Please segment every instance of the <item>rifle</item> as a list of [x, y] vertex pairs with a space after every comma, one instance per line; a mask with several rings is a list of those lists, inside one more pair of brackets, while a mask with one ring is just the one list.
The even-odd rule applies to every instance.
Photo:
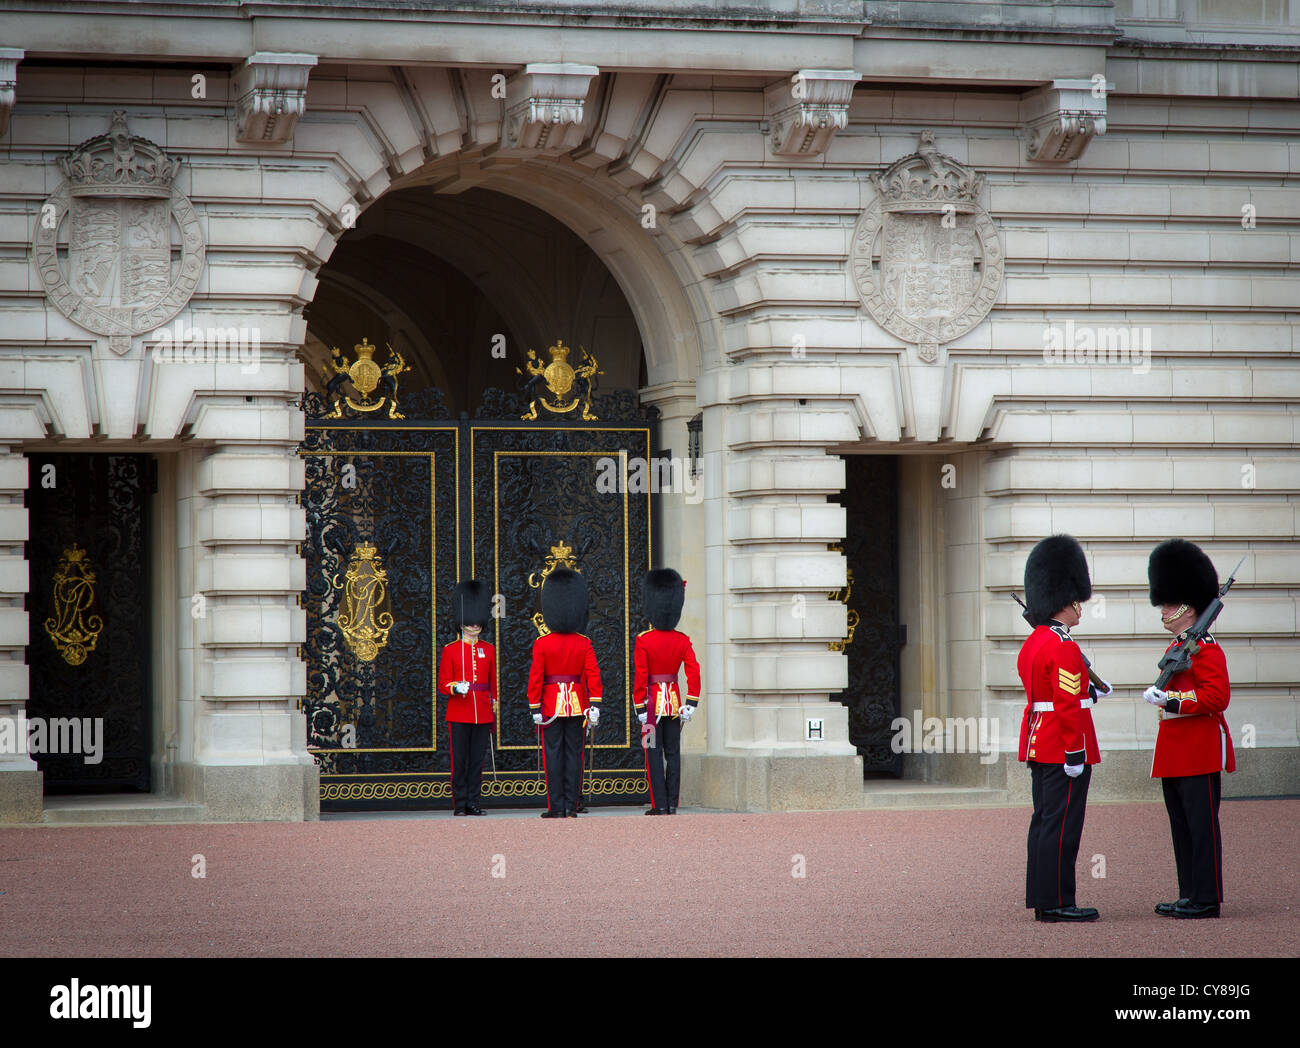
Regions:
[[1244, 554], [1232, 573], [1213, 599], [1190, 628], [1179, 635], [1174, 644], [1165, 652], [1158, 665], [1159, 674], [1154, 685], [1157, 690], [1164, 691], [1174, 676], [1190, 667], [1192, 657], [1200, 651], [1200, 642], [1204, 639], [1223, 607], [1222, 599], [1235, 581], [1235, 575], [1246, 558]]
[[[1094, 691], [1106, 683], [1097, 673], [1093, 668], [1090, 661], [1080, 647], [1080, 654], [1085, 664], [1091, 684], [1094, 686]], [[1028, 616], [1027, 607], [1023, 601], [1015, 592], [1011, 592], [1011, 596], [1022, 609], [1022, 615], [1028, 622]]]

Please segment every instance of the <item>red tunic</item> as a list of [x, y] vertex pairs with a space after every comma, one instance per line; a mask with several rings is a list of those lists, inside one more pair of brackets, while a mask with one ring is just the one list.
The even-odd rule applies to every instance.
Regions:
[[[640, 633], [635, 641], [633, 699], [636, 714], [647, 713], [647, 724], [654, 724], [659, 716], [680, 716], [683, 704], [676, 677], [684, 663], [687, 677], [686, 705], [698, 706], [700, 687], [700, 668], [689, 637], [680, 631], [651, 629]], [[650, 677], [664, 677], [673, 676], [671, 681], [651, 681]]]
[[[474, 643], [460, 640], [446, 645], [441, 652], [437, 688], [439, 692], [449, 696], [446, 719], [450, 722], [491, 723], [496, 726], [492, 704], [496, 697], [495, 651], [492, 644], [482, 641]], [[462, 696], [451, 693], [451, 683], [466, 680], [478, 685]]]
[[[1192, 656], [1190, 668], [1172, 677], [1166, 690], [1169, 699], [1178, 700], [1178, 713], [1172, 713], [1162, 710], [1152, 765], [1151, 777], [1177, 777], [1235, 770], [1235, 755], [1224, 711], [1230, 703], [1230, 688], [1225, 656], [1221, 648], [1211, 636], [1206, 636], [1198, 653]], [[1169, 648], [1180, 642], [1176, 639]]]
[[1027, 703], [1022, 720], [1019, 744], [1019, 761], [1066, 764], [1066, 755], [1084, 752], [1084, 764], [1100, 763], [1100, 755], [1091, 713], [1094, 702], [1088, 695], [1088, 675], [1081, 651], [1064, 625], [1037, 626], [1022, 646], [1018, 660], [1018, 671], [1026, 692]]
[[548, 633], [534, 641], [528, 689], [528, 699], [531, 712], [540, 713], [548, 720], [555, 715], [574, 716], [584, 714], [589, 705], [601, 703], [601, 683], [597, 660], [589, 638], [579, 633]]

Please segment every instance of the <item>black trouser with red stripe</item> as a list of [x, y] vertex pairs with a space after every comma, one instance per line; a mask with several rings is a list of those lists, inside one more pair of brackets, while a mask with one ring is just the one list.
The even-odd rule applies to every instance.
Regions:
[[1086, 765], [1078, 778], [1069, 778], [1061, 764], [1030, 763], [1034, 812], [1029, 826], [1026, 892], [1026, 907], [1033, 909], [1053, 909], [1076, 906], [1075, 864], [1082, 834], [1091, 767]]
[[579, 804], [584, 744], [584, 715], [568, 717], [559, 717], [543, 727], [543, 737], [548, 810], [566, 814], [576, 812]]
[[491, 730], [490, 722], [478, 723], [447, 721], [450, 731], [452, 755], [452, 771], [451, 782], [454, 811], [480, 806], [482, 774]]
[[663, 810], [677, 808], [680, 784], [680, 743], [682, 724], [680, 717], [659, 717], [655, 724], [655, 747], [645, 749], [647, 773], [652, 807]]
[[1180, 897], [1202, 905], [1222, 902], [1222, 847], [1218, 814], [1221, 792], [1221, 773], [1205, 774], [1161, 779], [1165, 804], [1170, 821]]

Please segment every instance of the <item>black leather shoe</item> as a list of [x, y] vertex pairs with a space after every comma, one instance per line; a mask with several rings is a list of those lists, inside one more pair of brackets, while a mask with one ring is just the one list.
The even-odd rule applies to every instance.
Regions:
[[454, 816], [464, 816], [468, 814], [467, 810], [463, 808], [456, 808], [454, 812]]
[[563, 818], [565, 813], [558, 811], [549, 811], [549, 810], [540, 814], [542, 818], [547, 819]]
[[578, 817], [578, 811], [574, 811], [566, 813], [566, 817], [570, 818], [574, 818]]
[[670, 815], [674, 815], [678, 812], [676, 807], [669, 807], [666, 812]]
[[650, 816], [655, 816], [667, 814], [666, 810], [656, 807], [652, 807], [643, 814]]
[[1187, 905], [1191, 901], [1186, 898], [1179, 898], [1177, 902], [1167, 903], [1158, 903], [1155, 907], [1155, 913], [1164, 916], [1173, 916], [1176, 907]]
[[576, 809], [576, 814], [584, 814], [588, 813], [588, 808], [584, 805], [579, 805]]
[[487, 813], [479, 806], [473, 806], [466, 809], [464, 813], [473, 816], [483, 816]]
[[1187, 919], [1218, 918], [1220, 914], [1220, 905], [1216, 903], [1197, 903], [1180, 901], [1173, 910], [1174, 918]]
[[1073, 922], [1078, 923], [1095, 921], [1100, 917], [1097, 910], [1093, 908], [1080, 908], [1073, 906], [1035, 911], [1035, 920], [1047, 923]]

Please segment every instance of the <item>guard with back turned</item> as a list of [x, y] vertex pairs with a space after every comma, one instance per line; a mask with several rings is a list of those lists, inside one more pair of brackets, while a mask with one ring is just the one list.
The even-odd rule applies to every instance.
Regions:
[[601, 687], [599, 667], [590, 639], [584, 635], [589, 612], [587, 583], [582, 575], [568, 568], [557, 568], [546, 577], [541, 590], [541, 613], [549, 632], [534, 641], [527, 697], [534, 722], [543, 732], [545, 774], [548, 806], [543, 818], [577, 817], [579, 806], [585, 720], [589, 720], [593, 728], [598, 724]]
[[[676, 629], [684, 606], [685, 584], [680, 575], [672, 569], [655, 569], [644, 575], [642, 589], [644, 613], [652, 628], [637, 635], [634, 651], [633, 704], [641, 725], [651, 803], [646, 815], [675, 815], [680, 789], [680, 743], [682, 727], [694, 714], [700, 696], [700, 669], [689, 636]], [[683, 700], [677, 677], [685, 665], [687, 693]]]

